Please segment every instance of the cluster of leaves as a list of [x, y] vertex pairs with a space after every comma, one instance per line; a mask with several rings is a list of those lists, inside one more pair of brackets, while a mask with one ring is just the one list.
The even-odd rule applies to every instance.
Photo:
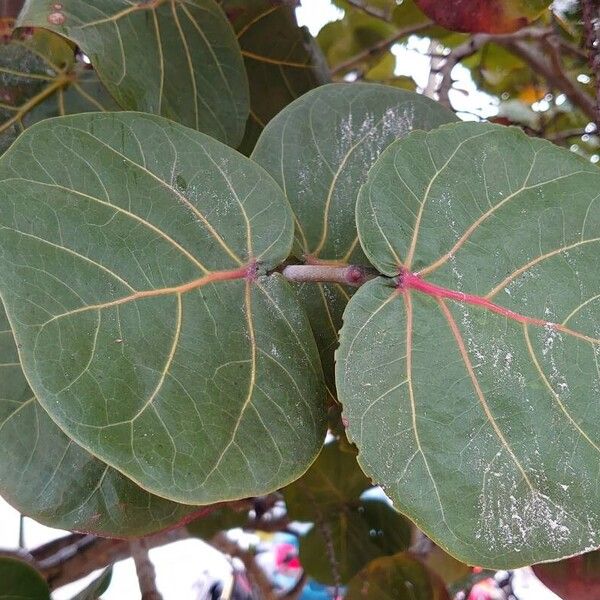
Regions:
[[[446, 551], [468, 563], [503, 568], [566, 557], [599, 546], [600, 516], [595, 498], [600, 433], [593, 401], [600, 392], [600, 331], [599, 312], [600, 173], [595, 165], [565, 150], [502, 125], [457, 122], [453, 112], [396, 81], [387, 52], [413, 30], [456, 49], [466, 36], [443, 28], [473, 30], [449, 21], [430, 2], [343, 2], [345, 18], [324, 28], [318, 39], [334, 73], [395, 84], [331, 83], [319, 46], [295, 22], [292, 4], [262, 0], [171, 0], [49, 3], [29, 0], [1, 50], [3, 155], [0, 161], [0, 293], [7, 313], [0, 313], [0, 491], [18, 510], [52, 526], [110, 536], [138, 536], [191, 520], [203, 505], [257, 496], [283, 488], [290, 518], [315, 523], [300, 545], [306, 571], [322, 581], [348, 585], [349, 597], [380, 597], [397, 579], [426, 598], [447, 598], [444, 586], [409, 551], [410, 524], [382, 501], [363, 498], [369, 479], [382, 486], [394, 505]], [[331, 268], [358, 265], [379, 275], [356, 292], [343, 281], [290, 284], [284, 275], [288, 263]], [[520, 2], [506, 2], [502, 20], [478, 12], [477, 28], [503, 36], [539, 14], [547, 2], [522, 12]], [[470, 57], [483, 74], [494, 71], [495, 54], [507, 58], [506, 38], [488, 38]], [[517, 93], [497, 78], [494, 93]], [[328, 426], [338, 440], [321, 450]], [[358, 447], [358, 462], [345, 445], [344, 434]]]

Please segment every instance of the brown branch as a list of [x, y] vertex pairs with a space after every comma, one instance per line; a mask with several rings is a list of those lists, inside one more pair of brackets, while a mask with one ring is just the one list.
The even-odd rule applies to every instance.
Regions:
[[403, 38], [409, 35], [422, 31], [431, 26], [432, 22], [427, 20], [427, 22], [401, 29], [389, 38], [384, 39], [347, 60], [332, 67], [331, 72], [332, 75], [338, 74], [342, 72], [350, 70], [358, 65], [365, 60], [372, 58], [381, 54], [389, 49]]
[[141, 600], [163, 600], [156, 586], [156, 575], [154, 566], [149, 556], [149, 549], [145, 539], [131, 540], [130, 545], [131, 555], [135, 564], [141, 595]]
[[[98, 538], [93, 538], [92, 542], [78, 549], [74, 554], [60, 561], [49, 560], [40, 562], [39, 567], [42, 574], [47, 580], [52, 590], [85, 577], [93, 571], [104, 568], [118, 561], [131, 557], [130, 541]], [[144, 538], [148, 548], [157, 547], [188, 538], [189, 534], [185, 528], [181, 528], [160, 533]]]
[[565, 73], [555, 51], [556, 46], [553, 41], [548, 41], [547, 46], [550, 51], [550, 60], [548, 60], [540, 50], [526, 42], [518, 39], [505, 39], [503, 40], [495, 40], [528, 63], [531, 68], [546, 79], [550, 86], [564, 93], [574, 105], [584, 112], [587, 117], [595, 122], [596, 112], [594, 99], [590, 96], [574, 81]]
[[591, 69], [596, 81], [596, 92], [595, 115], [594, 121], [599, 132], [600, 130], [600, 0], [582, 0], [582, 13], [586, 39], [586, 43], [588, 54], [588, 58]]
[[219, 551], [230, 556], [239, 558], [244, 565], [247, 574], [252, 583], [260, 590], [260, 598], [264, 600], [277, 600], [277, 596], [274, 594], [272, 586], [264, 571], [260, 568], [255, 559], [254, 554], [239, 547], [237, 543], [227, 537], [225, 533], [221, 532], [213, 537], [208, 543]]
[[452, 50], [443, 63], [439, 70], [441, 77], [441, 81], [438, 88], [438, 94], [439, 102], [449, 108], [452, 108], [449, 96], [449, 92], [453, 84], [452, 75], [452, 71], [457, 64], [464, 59], [474, 54], [486, 44], [490, 40], [490, 36], [486, 34], [475, 34], [465, 42]]

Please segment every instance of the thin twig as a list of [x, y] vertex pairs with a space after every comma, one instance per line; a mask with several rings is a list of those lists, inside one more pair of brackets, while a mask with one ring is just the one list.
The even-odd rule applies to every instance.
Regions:
[[149, 556], [149, 549], [145, 539], [139, 539], [130, 541], [131, 555], [135, 564], [141, 595], [142, 600], [162, 600], [162, 596], [159, 592], [156, 586], [156, 575], [154, 566]]
[[322, 282], [339, 283], [351, 286], [358, 287], [377, 276], [377, 272], [371, 269], [356, 265], [330, 265], [318, 264], [312, 265], [286, 265], [281, 272], [284, 277], [290, 281], [297, 282]]
[[431, 26], [432, 22], [428, 21], [417, 25], [407, 27], [400, 30], [390, 37], [380, 41], [349, 59], [332, 67], [331, 74], [334, 75], [350, 70], [358, 65], [363, 61], [373, 57], [378, 56], [386, 51], [403, 38], [409, 35], [422, 31]]

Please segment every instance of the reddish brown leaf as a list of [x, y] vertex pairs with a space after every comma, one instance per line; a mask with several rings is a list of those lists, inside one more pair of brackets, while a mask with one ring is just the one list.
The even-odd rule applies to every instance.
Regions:
[[535, 565], [533, 569], [537, 577], [551, 590], [565, 600], [591, 600], [595, 598], [600, 598], [600, 551], [596, 551], [557, 562]]
[[440, 25], [451, 30], [465, 32], [507, 33], [515, 31], [525, 26], [548, 6], [550, 2], [546, 0], [447, 0], [443, 2], [436, 0], [414, 0], [420, 9]]

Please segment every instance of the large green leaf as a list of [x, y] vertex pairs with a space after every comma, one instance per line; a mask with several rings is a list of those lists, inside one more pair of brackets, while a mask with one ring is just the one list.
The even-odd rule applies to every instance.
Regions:
[[44, 118], [73, 113], [113, 109], [118, 107], [99, 81], [95, 73], [82, 63], [76, 61], [74, 48], [62, 38], [48, 31], [37, 30], [32, 33], [24, 33], [0, 44], [0, 153], [5, 150], [25, 127]]
[[162, 529], [190, 517], [197, 508], [174, 503], [150, 494], [70, 440], [58, 427], [36, 401], [20, 367], [17, 349], [3, 308], [0, 304], [0, 455], [0, 494], [21, 512], [44, 524], [58, 528], [120, 537], [139, 536]]
[[430, 133], [417, 132], [389, 147], [374, 166], [357, 202], [357, 222], [364, 250], [381, 272], [396, 279], [381, 278], [368, 283], [354, 296], [345, 313], [336, 373], [350, 437], [359, 447], [359, 462], [367, 474], [383, 485], [396, 506], [445, 549], [467, 563], [503, 568], [571, 555], [599, 545], [600, 511], [596, 496], [600, 450], [600, 418], [596, 401], [600, 398], [600, 261], [600, 174], [597, 167], [545, 141], [529, 138], [519, 130], [484, 124], [462, 123], [444, 126]]
[[[386, 86], [356, 83], [352, 84], [332, 84], [313, 90], [291, 104], [269, 123], [261, 136], [251, 157], [264, 167], [283, 188], [295, 214], [296, 222], [296, 236], [294, 255], [300, 260], [367, 263], [358, 241], [355, 222], [355, 204], [361, 184], [365, 181], [368, 170], [384, 148], [397, 139], [405, 136], [414, 129], [428, 130], [455, 119], [451, 112], [423, 96]], [[299, 296], [307, 309], [320, 351], [328, 385], [333, 390], [333, 351], [337, 345], [342, 314], [351, 290], [340, 285], [311, 284], [298, 286]]]
[[329, 81], [329, 73], [325, 60], [316, 42], [307, 29], [298, 27], [292, 3], [268, 0], [221, 0], [221, 5], [232, 22], [240, 44], [249, 81], [251, 105], [250, 115], [241, 149], [250, 154], [264, 126], [288, 104], [306, 92]]
[[442, 582], [421, 563], [417, 559], [406, 553], [401, 553], [394, 556], [379, 558], [373, 561], [352, 579], [349, 584], [346, 597], [349, 600], [365, 600], [373, 598], [380, 600], [449, 600], [450, 597]]
[[50, 591], [46, 582], [39, 572], [27, 563], [21, 560], [4, 556], [0, 556], [0, 600], [50, 600]]
[[180, 502], [199, 504], [263, 494], [295, 480], [307, 469], [321, 447], [325, 429], [321, 369], [309, 325], [289, 285], [278, 275], [264, 276], [289, 254], [293, 232], [291, 212], [278, 186], [259, 166], [214, 139], [159, 117], [130, 113], [100, 113], [45, 120], [26, 131], [0, 160], [0, 290], [20, 352], [23, 369], [38, 400], [70, 438], [153, 493]]
[[41, 0], [27, 0], [19, 19], [19, 25], [45, 27], [72, 40], [88, 55], [106, 87], [124, 109], [148, 112], [162, 115], [204, 132], [233, 146], [241, 141], [249, 111], [248, 86], [241, 53], [233, 31], [223, 12], [214, 0], [157, 0], [133, 3], [128, 0], [67, 0], [54, 4]]

